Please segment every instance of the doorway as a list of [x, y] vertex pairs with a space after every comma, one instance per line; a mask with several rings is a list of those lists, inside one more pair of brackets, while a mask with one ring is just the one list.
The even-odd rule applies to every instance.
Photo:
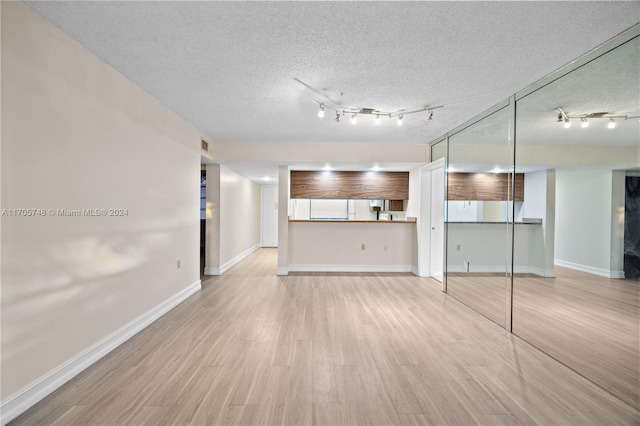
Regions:
[[262, 212], [261, 219], [261, 233], [262, 247], [278, 247], [278, 189], [277, 185], [262, 185], [262, 204], [261, 208]]

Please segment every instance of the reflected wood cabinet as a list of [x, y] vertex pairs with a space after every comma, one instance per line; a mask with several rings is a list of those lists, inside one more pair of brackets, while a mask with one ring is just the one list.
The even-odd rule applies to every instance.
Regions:
[[[448, 200], [457, 200], [464, 201], [468, 200], [479, 201], [510, 201], [509, 192], [509, 174], [505, 173], [448, 173]], [[517, 173], [515, 177], [515, 201], [524, 201], [524, 173]]]
[[291, 171], [290, 192], [290, 198], [307, 199], [361, 199], [406, 200], [409, 196], [409, 172], [376, 172], [354, 171]]

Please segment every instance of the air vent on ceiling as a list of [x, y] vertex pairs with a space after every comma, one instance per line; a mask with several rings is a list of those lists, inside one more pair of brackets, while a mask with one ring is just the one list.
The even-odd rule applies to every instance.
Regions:
[[209, 146], [208, 142], [203, 139], [201, 139], [201, 144], [202, 150], [206, 151], [207, 153], [209, 150]]

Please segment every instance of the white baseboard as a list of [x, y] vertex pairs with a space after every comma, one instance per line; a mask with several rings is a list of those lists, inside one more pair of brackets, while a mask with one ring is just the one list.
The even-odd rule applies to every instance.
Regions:
[[415, 275], [420, 277], [419, 270], [420, 269], [416, 266], [412, 265], [411, 267], [411, 271], [410, 272]]
[[413, 272], [413, 265], [335, 265], [313, 264], [294, 264], [288, 266], [288, 271], [303, 272], [354, 272], [358, 273], [377, 272], [387, 272], [396, 273]]
[[5, 425], [100, 359], [149, 325], [193, 294], [201, 289], [201, 280], [198, 281], [158, 305], [72, 358], [8, 398], [0, 404], [1, 424]]
[[220, 274], [222, 274], [248, 256], [255, 251], [260, 248], [260, 244], [257, 244], [239, 254], [235, 257], [220, 267]]
[[289, 272], [289, 269], [287, 268], [277, 268], [276, 274], [279, 276], [287, 276]]
[[229, 269], [235, 265], [261, 247], [260, 244], [257, 244], [241, 253], [220, 267], [205, 267], [204, 272], [205, 275], [212, 275], [217, 276], [221, 275]]
[[585, 265], [575, 263], [558, 259], [554, 259], [555, 265], [566, 268], [583, 272], [600, 276], [613, 279], [624, 279], [624, 271], [609, 270], [602, 268], [597, 268]]

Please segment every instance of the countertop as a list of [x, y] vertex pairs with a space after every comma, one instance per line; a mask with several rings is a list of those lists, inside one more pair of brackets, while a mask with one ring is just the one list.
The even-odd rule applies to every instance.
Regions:
[[416, 223], [416, 220], [330, 220], [320, 219], [316, 220], [312, 219], [307, 220], [293, 219], [289, 219], [289, 222], [307, 222], [338, 223], [406, 223]]
[[[503, 224], [501, 225], [510, 224], [514, 222], [507, 222], [501, 221], [503, 222], [491, 221], [450, 221], [449, 224]], [[516, 226], [521, 224], [526, 225], [541, 225], [541, 221], [536, 221], [530, 220], [532, 221], [525, 221], [515, 222]]]

